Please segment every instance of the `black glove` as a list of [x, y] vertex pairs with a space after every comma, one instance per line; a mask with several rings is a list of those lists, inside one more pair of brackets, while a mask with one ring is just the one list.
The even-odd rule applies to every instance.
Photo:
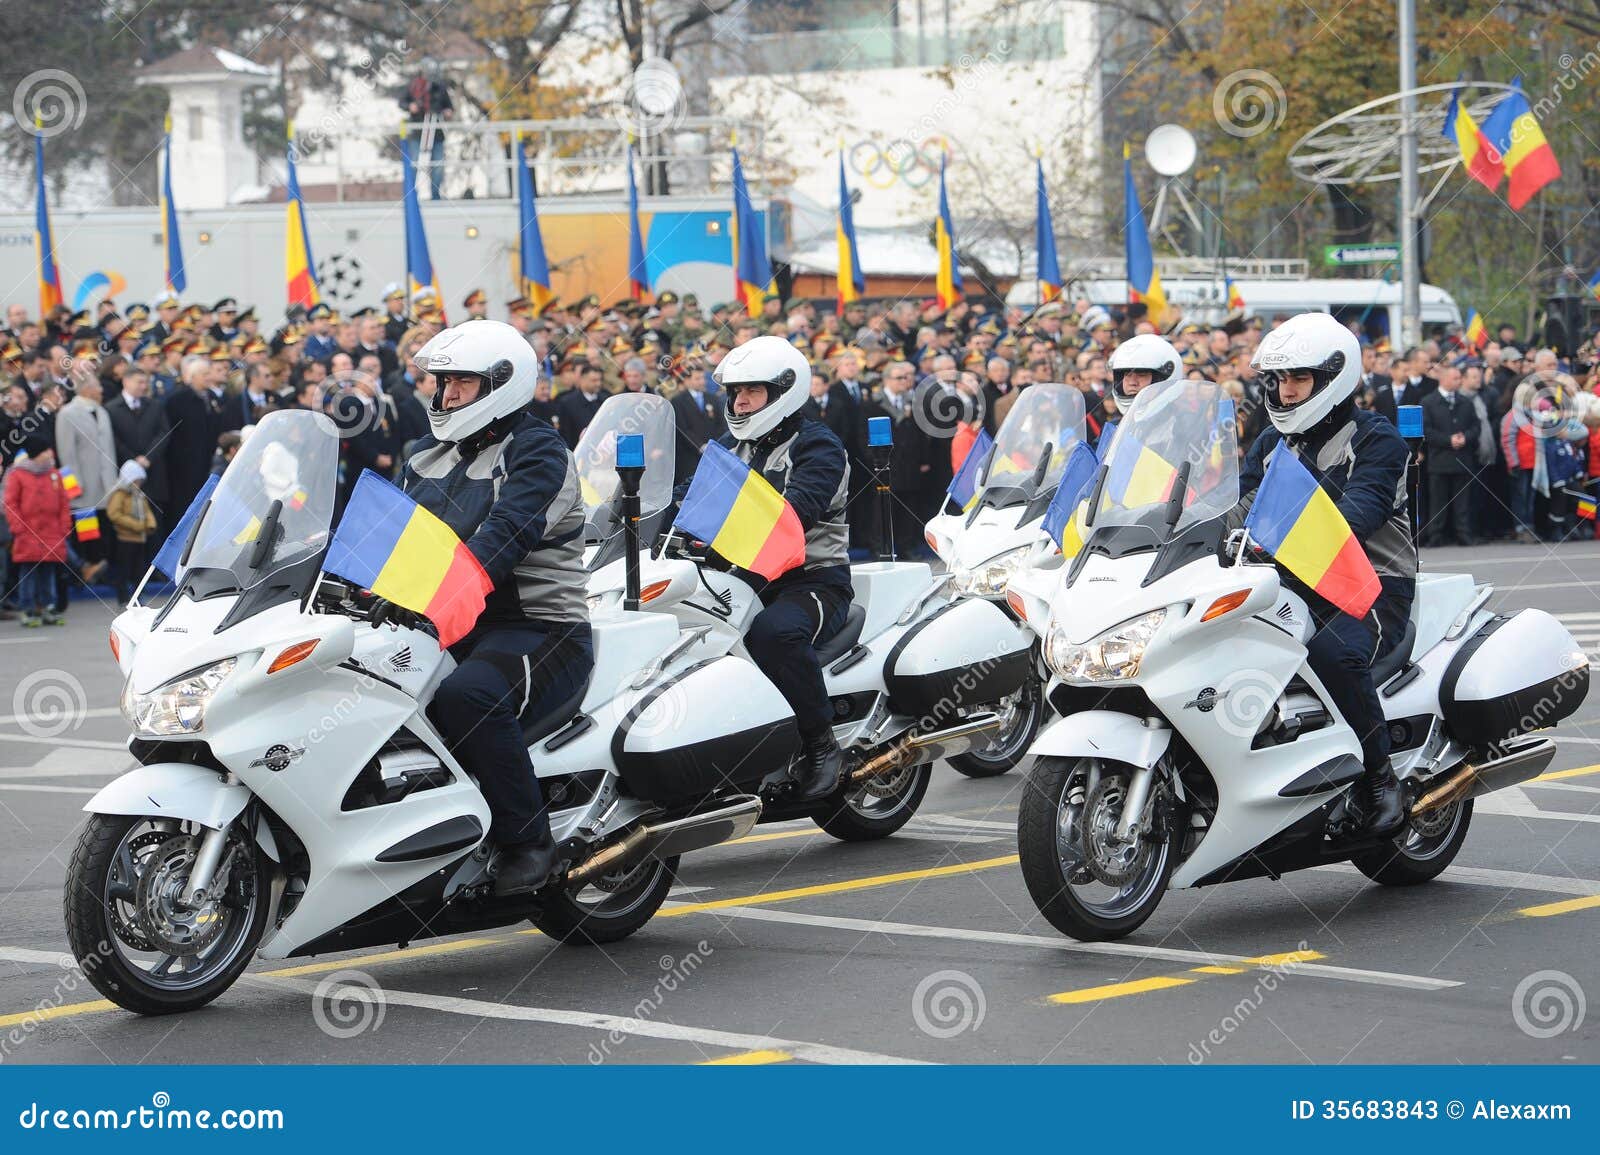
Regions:
[[380, 597], [374, 597], [369, 613], [369, 622], [375, 628], [389, 624], [436, 634], [430, 620], [424, 616]]

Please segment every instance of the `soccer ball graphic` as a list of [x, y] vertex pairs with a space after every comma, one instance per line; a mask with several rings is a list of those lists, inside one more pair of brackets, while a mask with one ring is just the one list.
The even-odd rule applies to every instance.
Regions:
[[355, 301], [362, 288], [364, 281], [361, 263], [355, 256], [343, 253], [333, 253], [317, 263], [318, 282], [322, 297], [342, 304]]

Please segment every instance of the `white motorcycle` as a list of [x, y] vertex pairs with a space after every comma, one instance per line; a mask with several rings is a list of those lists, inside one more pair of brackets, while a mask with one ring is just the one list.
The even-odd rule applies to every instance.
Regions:
[[[1407, 794], [1407, 824], [1392, 838], [1363, 837], [1346, 820], [1346, 795], [1363, 772], [1359, 742], [1305, 659], [1314, 624], [1303, 599], [1281, 584], [1276, 566], [1253, 561], [1246, 534], [1227, 528], [1240, 494], [1231, 417], [1219, 422], [1216, 386], [1185, 382], [1138, 398], [1088, 496], [1084, 549], [1070, 562], [1020, 571], [1009, 585], [1012, 605], [1041, 633], [1053, 677], [1047, 694], [1062, 717], [1039, 736], [1018, 822], [1019, 854], [1030, 896], [1054, 926], [1076, 939], [1101, 940], [1125, 937], [1151, 916], [1166, 890], [1262, 877], [1346, 859], [1379, 884], [1412, 885], [1433, 879], [1452, 862], [1467, 835], [1475, 797], [1541, 774], [1556, 751], [1551, 739], [1531, 734], [1574, 713], [1588, 692], [1588, 659], [1564, 627], [1541, 609], [1499, 615], [1484, 608], [1492, 590], [1464, 575], [1422, 575], [1405, 634], [1373, 670], [1393, 743], [1392, 764]], [[1173, 477], [1170, 497], [1156, 500], [1162, 473]]]
[[[1085, 436], [1085, 408], [1081, 392], [1064, 384], [1038, 383], [1023, 390], [1007, 414], [981, 472], [977, 498], [967, 511], [938, 514], [925, 525], [926, 542], [948, 569], [957, 596], [988, 599], [1006, 608], [1005, 591], [1009, 578], [1030, 561], [1042, 536], [1041, 522], [1060, 481], [1071, 447]], [[971, 778], [986, 778], [1004, 774], [1021, 762], [1050, 710], [1042, 691], [1049, 674], [1038, 648], [1034, 651], [1036, 674], [1005, 707], [1006, 723], [990, 742], [951, 760], [951, 766]]]

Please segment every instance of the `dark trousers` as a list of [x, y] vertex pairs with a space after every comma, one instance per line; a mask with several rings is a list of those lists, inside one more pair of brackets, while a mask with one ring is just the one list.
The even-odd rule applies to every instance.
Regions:
[[460, 664], [440, 684], [431, 707], [433, 718], [463, 766], [475, 775], [492, 814], [490, 837], [503, 848], [548, 840], [549, 821], [523, 736], [523, 721], [542, 720], [586, 685], [593, 669], [593, 645], [588, 624], [527, 623], [501, 624], [475, 631], [451, 649]]
[[1366, 619], [1357, 619], [1336, 610], [1316, 614], [1318, 628], [1308, 643], [1308, 664], [1322, 682], [1337, 711], [1354, 730], [1362, 748], [1363, 765], [1370, 770], [1386, 766], [1391, 748], [1388, 730], [1371, 671], [1372, 663], [1389, 652], [1402, 636], [1410, 606], [1388, 595], [1380, 597]]
[[113, 561], [116, 571], [116, 581], [119, 601], [126, 603], [131, 595], [133, 587], [139, 580], [148, 566], [146, 542], [131, 542], [116, 538], [112, 541]]
[[1433, 473], [1428, 476], [1429, 499], [1429, 513], [1425, 536], [1430, 544], [1439, 545], [1445, 542], [1447, 535], [1458, 545], [1466, 545], [1472, 541], [1471, 475], [1464, 473]]
[[833, 713], [814, 646], [831, 638], [842, 627], [848, 612], [849, 599], [837, 589], [816, 587], [783, 591], [756, 616], [745, 634], [745, 645], [750, 657], [778, 689], [794, 711], [799, 732], [807, 740], [816, 739], [831, 729]]

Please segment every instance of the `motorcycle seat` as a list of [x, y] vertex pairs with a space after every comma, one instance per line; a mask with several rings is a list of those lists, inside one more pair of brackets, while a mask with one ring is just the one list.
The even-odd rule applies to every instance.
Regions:
[[1385, 655], [1372, 664], [1373, 684], [1380, 687], [1409, 663], [1417, 636], [1416, 622], [1408, 618], [1400, 641]]
[[532, 746], [557, 731], [578, 716], [589, 687], [589, 682], [586, 678], [573, 695], [545, 714], [523, 719], [522, 727], [525, 744]]
[[839, 631], [830, 638], [816, 647], [816, 652], [819, 663], [825, 665], [846, 653], [859, 640], [866, 618], [866, 609], [861, 603], [853, 602], [848, 609], [846, 618]]

